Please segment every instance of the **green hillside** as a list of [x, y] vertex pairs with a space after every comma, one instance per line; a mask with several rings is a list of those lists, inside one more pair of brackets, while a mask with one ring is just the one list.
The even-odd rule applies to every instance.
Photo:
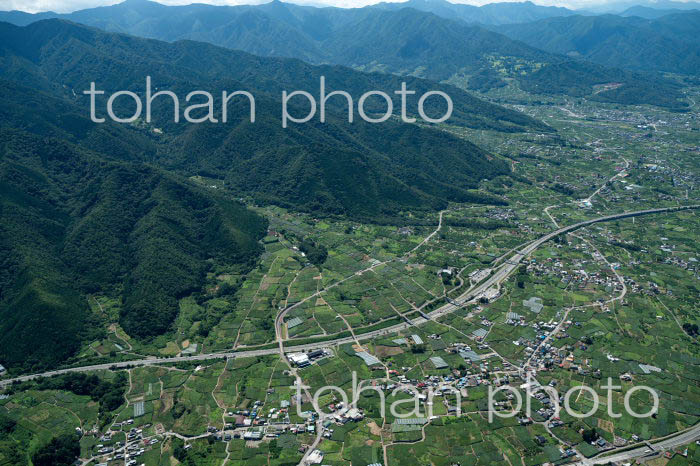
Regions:
[[259, 252], [257, 241], [265, 231], [265, 222], [241, 206], [203, 191], [148, 166], [119, 162], [109, 162], [63, 140], [47, 137], [36, 137], [20, 131], [3, 129], [1, 133], [0, 160], [0, 234], [2, 273], [0, 277], [0, 356], [7, 365], [28, 368], [56, 365], [77, 351], [80, 342], [99, 331], [83, 293], [104, 292], [121, 295], [124, 304], [120, 322], [132, 336], [146, 338], [166, 332], [177, 313], [176, 298], [201, 288], [210, 260], [247, 264], [253, 262]]
[[644, 19], [637, 17], [621, 17], [612, 15], [594, 16], [572, 16], [546, 19], [530, 23], [510, 25], [499, 27], [498, 31], [510, 37], [546, 51], [583, 58], [602, 65], [641, 71], [654, 71], [680, 73], [696, 75], [700, 73], [700, 44], [697, 33], [700, 29], [700, 11], [673, 14], [655, 19]]
[[[631, 105], [647, 104], [652, 101], [656, 105], [676, 111], [688, 111], [687, 103], [679, 100], [680, 92], [680, 85], [669, 82], [661, 78], [617, 69], [607, 68], [597, 65], [574, 60], [566, 62], [547, 65], [532, 73], [521, 78], [521, 87], [529, 92], [547, 94], [560, 94], [578, 97], [583, 97], [602, 102], [619, 103]], [[577, 76], [575, 80], [568, 79], [569, 76]]]
[[[509, 172], [508, 167], [469, 142], [438, 130], [390, 121], [373, 125], [360, 120], [348, 124], [346, 104], [341, 98], [329, 101], [328, 119], [324, 124], [317, 121], [282, 129], [280, 118], [280, 89], [313, 89], [322, 74], [328, 82], [357, 96], [371, 89], [400, 89], [400, 77], [362, 73], [338, 67], [314, 67], [295, 60], [262, 58], [194, 42], [166, 43], [107, 33], [61, 21], [47, 20], [20, 29], [6, 24], [6, 49], [14, 61], [21, 63], [38, 85], [56, 98], [47, 100], [60, 111], [32, 114], [35, 93], [18, 85], [6, 97], [16, 104], [8, 106], [9, 122], [40, 134], [50, 131], [59, 136], [73, 138], [85, 146], [120, 159], [147, 161], [187, 176], [203, 175], [226, 180], [228, 186], [239, 194], [300, 209], [378, 219], [405, 208], [435, 209], [451, 201], [494, 201], [477, 197], [470, 191], [480, 180]], [[166, 86], [182, 96], [193, 89], [206, 89], [219, 96], [222, 90], [249, 89], [256, 97], [256, 122], [248, 121], [248, 104], [238, 99], [229, 105], [230, 120], [225, 124], [204, 123], [196, 125], [172, 122], [172, 103], [161, 99], [154, 104], [154, 125], [95, 125], [88, 121], [88, 97], [81, 94], [94, 75], [106, 90], [131, 89], [142, 91], [149, 72], [153, 77], [153, 87]], [[458, 89], [414, 78], [406, 81], [419, 92], [435, 87], [446, 90], [455, 102], [454, 124], [507, 131], [519, 131], [527, 128], [549, 132], [549, 127], [523, 114], [484, 102]], [[75, 125], [59, 124], [53, 115], [74, 115]], [[291, 106], [294, 114], [303, 114], [307, 108]], [[32, 60], [33, 47], [40, 49], [39, 60]], [[61, 86], [52, 86], [50, 77], [56, 77]], [[115, 138], [120, 150], [109, 150]], [[43, 42], [25, 46], [39, 36]], [[152, 132], [158, 126], [163, 135]]]
[[[16, 12], [0, 13], [0, 19], [22, 25], [49, 17], [57, 17], [113, 31], [170, 41], [195, 40], [270, 57], [292, 57], [316, 64], [337, 64], [361, 70], [465, 83], [472, 89], [483, 91], [504, 84], [494, 62], [510, 61], [518, 67], [507, 76], [518, 80], [538, 80], [541, 75], [530, 76], [528, 72], [542, 65], [562, 65], [574, 58], [584, 58], [614, 68], [630, 68], [640, 71], [658, 70], [685, 73], [697, 72], [697, 47], [681, 38], [661, 34], [674, 28], [660, 25], [660, 21], [643, 29], [636, 26], [641, 18], [571, 16], [570, 10], [537, 6], [530, 3], [486, 5], [480, 8], [437, 1], [422, 1], [353, 9], [308, 7], [274, 1], [266, 4], [230, 7], [198, 4], [172, 7], [145, 0], [130, 0], [113, 6], [82, 10], [64, 15], [42, 13], [33, 16]], [[625, 82], [641, 90], [643, 103], [673, 108], [686, 108], [675, 101], [683, 97], [669, 81], [648, 75], [654, 84], [649, 85], [633, 76], [623, 76]], [[576, 87], [579, 76], [575, 73], [557, 72], [555, 87]], [[684, 25], [678, 29], [684, 37], [694, 37], [697, 23], [684, 17], [676, 21]], [[599, 81], [614, 70], [598, 68], [587, 61], [580, 64]], [[548, 93], [550, 76], [543, 76], [537, 86], [540, 93]], [[576, 49], [598, 42], [605, 42], [598, 51], [593, 44], [590, 53]], [[628, 97], [610, 94], [611, 102], [629, 103]], [[472, 21], [490, 24], [490, 31]], [[534, 23], [510, 24], [540, 19]], [[567, 57], [568, 52], [576, 52], [575, 56]]]

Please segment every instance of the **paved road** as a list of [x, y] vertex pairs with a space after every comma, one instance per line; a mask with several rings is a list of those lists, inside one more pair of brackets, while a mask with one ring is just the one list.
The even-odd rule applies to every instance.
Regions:
[[[317, 297], [349, 280], [395, 260], [391, 259], [375, 263], [369, 267], [358, 271], [351, 275], [343, 279], [329, 285], [323, 289], [318, 291], [287, 307], [277, 314], [275, 321], [275, 328], [276, 336], [281, 352], [283, 351], [283, 343], [285, 339], [283, 337], [284, 317], [292, 310], [313, 298]], [[405, 254], [404, 257], [414, 252], [425, 244], [441, 230], [443, 222], [443, 218], [445, 210], [439, 212], [437, 227], [417, 245]]]
[[[657, 213], [670, 212], [700, 208], [700, 204], [688, 206], [654, 209], [623, 213], [601, 217], [581, 222], [555, 230], [528, 244], [518, 251], [506, 262], [500, 266], [483, 282], [469, 289], [454, 301], [457, 305], [449, 303], [429, 313], [428, 316], [433, 319], [452, 312], [469, 302], [473, 301], [491, 287], [500, 285], [519, 265], [523, 260], [544, 243], [559, 235], [596, 223]], [[354, 342], [353, 336], [297, 346], [287, 346], [291, 343], [286, 341], [286, 345], [268, 349], [215, 353], [167, 358], [155, 358], [109, 363], [62, 369], [8, 379], [0, 381], [0, 387], [5, 386], [15, 381], [25, 381], [40, 377], [44, 377], [73, 372], [82, 372], [115, 368], [124, 368], [130, 366], [145, 366], [178, 362], [191, 362], [239, 357], [252, 357], [298, 351], [314, 349]], [[405, 329], [426, 322], [424, 318], [420, 317], [412, 320], [411, 325], [407, 322], [356, 336], [357, 340], [366, 340]], [[280, 325], [278, 319], [276, 326]]]
[[670, 438], [650, 443], [652, 448], [646, 445], [630, 450], [618, 453], [609, 453], [605, 456], [596, 458], [586, 459], [573, 464], [577, 466], [586, 466], [600, 464], [606, 464], [610, 462], [616, 462], [627, 461], [649, 455], [676, 447], [684, 445], [700, 439], [700, 423], [683, 432]]
[[[15, 381], [21, 381], [73, 372], [82, 372], [134, 366], [145, 366], [178, 362], [191, 362], [239, 357], [252, 357], [308, 350], [375, 338], [379, 336], [405, 329], [426, 322], [425, 318], [421, 317], [414, 319], [410, 323], [406, 322], [360, 335], [303, 345], [288, 347], [284, 346], [281, 330], [283, 317], [286, 312], [280, 312], [277, 317], [275, 323], [278, 347], [269, 349], [216, 353], [168, 358], [157, 358], [101, 364], [49, 371], [0, 381], [0, 387], [5, 386]], [[519, 266], [522, 261], [543, 244], [559, 235], [596, 223], [657, 213], [670, 212], [700, 208], [700, 204], [680, 207], [642, 210], [600, 217], [557, 229], [526, 245], [500, 266], [483, 282], [472, 287], [455, 300], [429, 313], [428, 316], [432, 319], [448, 314], [477, 299], [486, 291], [494, 286], [499, 286]], [[649, 447], [642, 447], [597, 459], [587, 459], [575, 464], [583, 466], [606, 463], [612, 461], [622, 461], [640, 457], [653, 453]], [[673, 447], [689, 443], [700, 438], [700, 424], [674, 437], [652, 444], [654, 451]], [[433, 235], [439, 230], [442, 222], [442, 211], [439, 225]], [[314, 448], [320, 440], [320, 435], [314, 443]], [[338, 286], [338, 282], [330, 286]]]
[[[588, 197], [583, 200], [590, 202], [592, 198], [596, 196], [603, 188], [611, 183], [617, 178], [623, 175], [625, 171], [620, 171], [622, 172], [619, 172], [614, 175], [604, 183], [594, 192]], [[625, 169], [629, 169], [629, 161], [623, 157], [622, 157], [625, 162]], [[547, 213], [549, 216], [548, 212]]]
[[[523, 247], [520, 251], [516, 251], [514, 255], [498, 268], [493, 273], [486, 281], [476, 287], [469, 290], [454, 301], [461, 305], [472, 300], [493, 286], [501, 283], [519, 266], [521, 262], [544, 243], [558, 236], [592, 224], [614, 220], [658, 213], [679, 211], [683, 210], [698, 209], [700, 205], [691, 205], [689, 206], [642, 210], [640, 211], [628, 212], [606, 216], [584, 221], [560, 228], [539, 238]], [[454, 310], [459, 306], [449, 304], [429, 314], [431, 318], [438, 317]]]

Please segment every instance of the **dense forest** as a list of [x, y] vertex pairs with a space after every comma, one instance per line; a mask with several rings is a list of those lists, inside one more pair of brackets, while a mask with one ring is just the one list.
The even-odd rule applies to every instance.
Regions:
[[[47, 20], [22, 28], [4, 25], [5, 46], [13, 58], [24, 65], [36, 87], [55, 97], [42, 103], [60, 109], [57, 113], [72, 118], [70, 126], [48, 114], [35, 115], [28, 103], [38, 99], [36, 91], [17, 85], [8, 99], [17, 94], [28, 96], [6, 110], [9, 122], [41, 134], [51, 133], [76, 140], [82, 145], [120, 159], [147, 161], [183, 175], [198, 174], [226, 180], [226, 185], [238, 194], [303, 210], [356, 215], [360, 218], [385, 217], [404, 208], [437, 209], [452, 201], [482, 201], [472, 190], [481, 180], [509, 172], [508, 166], [467, 141], [433, 129], [391, 121], [373, 125], [360, 120], [348, 125], [344, 99], [330, 99], [326, 122], [313, 121], [283, 129], [280, 120], [280, 89], [314, 89], [321, 75], [356, 96], [369, 89], [399, 89], [401, 77], [361, 73], [337, 67], [314, 67], [295, 60], [262, 58], [194, 42], [171, 44], [107, 33], [56, 20]], [[203, 123], [196, 125], [172, 122], [173, 108], [168, 99], [158, 99], [153, 106], [154, 123], [133, 125], [94, 125], [87, 120], [88, 98], [79, 94], [96, 72], [107, 90], [127, 88], [142, 91], [147, 73], [152, 75], [154, 88], [165, 84], [180, 96], [195, 87], [218, 93], [223, 89], [249, 89], [256, 97], [256, 123], [250, 123], [248, 101], [233, 100], [229, 109], [230, 121], [225, 124]], [[445, 87], [454, 102], [454, 124], [500, 130], [506, 132], [530, 129], [550, 131], [546, 125], [520, 113], [481, 101], [455, 88]], [[441, 85], [413, 78], [407, 81], [417, 92]], [[51, 76], [60, 76], [63, 86], [56, 90], [50, 81]], [[309, 110], [297, 105], [289, 108], [297, 115]], [[44, 51], [40, 60], [34, 60], [34, 47]], [[163, 61], [163, 57], [179, 56], [174, 63]], [[216, 80], [217, 76], [229, 76], [227, 81]], [[112, 69], [120, 69], [118, 74], [106, 73]], [[118, 151], [110, 146], [114, 139]], [[28, 129], [25, 120], [33, 121]]]
[[101, 378], [94, 374], [76, 373], [70, 373], [13, 384], [9, 390], [13, 393], [28, 390], [65, 390], [81, 396], [89, 396], [91, 400], [99, 403], [101, 413], [108, 413], [115, 410], [124, 403], [124, 395], [128, 388], [128, 377], [126, 372], [122, 371], [116, 373], [111, 380]]
[[[671, 81], [646, 73], [650, 83], [631, 74], [617, 74], [619, 79], [611, 81], [608, 76], [620, 67], [641, 72], [656, 71], [697, 74], [700, 60], [696, 38], [700, 14], [670, 15], [653, 21], [609, 15], [580, 16], [569, 10], [543, 7], [529, 3], [486, 6], [482, 8], [445, 2], [409, 2], [354, 9], [317, 8], [276, 1], [260, 5], [225, 6], [197, 5], [171, 7], [144, 0], [131, 0], [114, 6], [83, 10], [64, 15], [45, 13], [34, 15], [18, 12], [0, 13], [0, 18], [19, 25], [46, 18], [57, 17], [109, 30], [169, 41], [186, 40], [202, 41], [263, 56], [290, 57], [318, 64], [332, 63], [361, 70], [421, 77], [441, 81], [468, 75], [468, 88], [482, 91], [502, 86], [504, 82], [492, 66], [492, 60], [514, 60], [518, 63], [544, 64], [548, 71], [513, 75], [527, 90], [547, 94], [560, 92], [562, 88], [592, 91], [585, 82], [579, 87], [578, 70], [569, 65], [573, 58], [590, 60], [576, 62], [576, 67], [585, 67], [586, 81], [592, 79], [598, 83], [621, 82], [630, 90], [606, 93], [606, 101], [627, 104], [645, 103], [681, 110], [676, 100], [680, 95], [671, 88]], [[244, 74], [248, 69], [243, 60], [231, 79], [254, 75], [259, 84], [258, 74]], [[269, 85], [298, 67], [287, 61], [274, 81], [264, 83]], [[489, 27], [474, 23], [475, 18], [481, 18]], [[332, 74], [334, 67], [326, 67], [325, 75]], [[492, 123], [480, 119], [470, 124]], [[347, 82], [342, 82], [342, 89], [350, 90]], [[506, 25], [502, 22], [525, 23]]]
[[79, 436], [70, 434], [65, 434], [52, 438], [50, 442], [37, 450], [32, 457], [32, 463], [36, 466], [72, 466], [80, 454]]
[[585, 97], [596, 101], [634, 105], [649, 103], [675, 111], [688, 111], [688, 103], [681, 100], [683, 96], [679, 85], [659, 76], [648, 74], [643, 74], [600, 66], [580, 61], [571, 61], [547, 65], [534, 72], [520, 78], [521, 88], [530, 92], [548, 94], [563, 94], [578, 97]]
[[326, 260], [328, 255], [328, 251], [323, 245], [315, 243], [315, 242], [307, 238], [306, 238], [300, 242], [299, 249], [305, 254], [307, 259], [314, 265], [319, 266], [323, 264]]
[[[192, 42], [170, 44], [108, 33], [51, 19], [22, 28], [0, 23], [0, 61], [12, 60], [18, 66], [0, 67], [0, 193], [0, 360], [13, 370], [35, 370], [58, 365], [76, 352], [83, 342], [102, 337], [100, 322], [87, 306], [87, 294], [106, 293], [121, 299], [120, 324], [131, 336], [146, 340], [170, 331], [178, 310], [177, 299], [201, 290], [207, 270], [216, 262], [252, 267], [261, 249], [257, 240], [264, 234], [266, 222], [231, 198], [241, 196], [326, 215], [352, 215], [358, 219], [386, 222], [402, 209], [431, 210], [443, 208], [450, 201], [503, 203], [502, 199], [476, 191], [480, 180], [510, 173], [507, 164], [467, 141], [434, 129], [392, 122], [347, 124], [342, 98], [328, 108], [327, 121], [280, 128], [278, 91], [283, 87], [309, 89], [322, 73], [359, 96], [365, 90], [400, 88], [400, 77], [361, 73], [336, 67], [314, 67], [295, 60], [266, 59]], [[154, 122], [92, 124], [87, 97], [81, 94], [95, 78], [109, 91], [126, 88], [142, 92], [145, 75], [152, 74], [154, 87], [166, 85], [181, 96], [195, 86], [215, 92], [247, 88], [256, 96], [256, 123], [248, 121], [248, 104], [241, 100], [230, 103], [228, 125], [172, 123], [172, 103], [163, 98], [153, 105]], [[454, 88], [447, 88], [455, 101], [455, 124], [510, 132], [531, 129], [549, 132], [549, 127], [523, 114], [484, 102]], [[226, 191], [198, 187], [187, 180], [194, 174], [225, 180]], [[426, 90], [436, 84], [411, 77], [410, 86]], [[324, 253], [310, 247], [310, 261], [323, 263]], [[127, 104], [118, 104], [117, 112], [129, 111]], [[290, 111], [305, 111], [293, 105]]]
[[120, 293], [124, 302], [120, 323], [133, 336], [146, 338], [167, 332], [177, 312], [177, 298], [201, 288], [210, 259], [252, 265], [260, 250], [257, 240], [265, 231], [265, 221], [238, 204], [195, 187], [151, 167], [123, 162], [109, 162], [63, 140], [36, 137], [16, 130], [0, 130], [3, 143], [0, 147], [0, 261], [3, 265], [0, 274], [0, 355], [8, 365], [29, 368], [56, 365], [76, 351], [83, 340], [96, 336], [96, 320], [89, 311], [85, 294], [97, 292]]

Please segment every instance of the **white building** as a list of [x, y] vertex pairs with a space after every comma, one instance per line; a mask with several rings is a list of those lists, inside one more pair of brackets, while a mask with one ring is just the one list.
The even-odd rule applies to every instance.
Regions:
[[304, 353], [290, 353], [287, 357], [292, 363], [299, 367], [305, 367], [310, 365], [310, 361], [308, 355]]
[[321, 450], [315, 449], [307, 458], [306, 463], [309, 464], [320, 464], [323, 460], [323, 453]]

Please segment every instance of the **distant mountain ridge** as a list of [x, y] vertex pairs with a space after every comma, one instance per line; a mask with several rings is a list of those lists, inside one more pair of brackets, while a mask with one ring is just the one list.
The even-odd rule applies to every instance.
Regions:
[[492, 25], [497, 25], [529, 22], [546, 18], [582, 14], [580, 12], [562, 7], [537, 5], [531, 1], [492, 3], [481, 6], [476, 6], [459, 3], [453, 3], [446, 0], [409, 0], [405, 2], [385, 2], [374, 5], [372, 7], [394, 10], [405, 8], [411, 8], [421, 11], [429, 12], [445, 18], [461, 20], [470, 23], [478, 23]]
[[[523, 114], [481, 101], [456, 88], [414, 78], [364, 73], [337, 66], [314, 67], [296, 59], [263, 58], [194, 41], [164, 42], [112, 33], [52, 18], [21, 27], [0, 22], [0, 216], [0, 359], [8, 368], [26, 370], [55, 367], [72, 358], [85, 342], [102, 338], [100, 317], [90, 310], [86, 297], [93, 293], [113, 295], [121, 304], [120, 325], [133, 337], [148, 341], [171, 331], [181, 297], [203, 291], [207, 273], [215, 263], [245, 269], [255, 263], [267, 222], [230, 198], [235, 195], [325, 215], [350, 215], [357, 220], [386, 222], [399, 211], [443, 209], [450, 201], [504, 204], [505, 200], [476, 190], [483, 179], [510, 175], [508, 163], [468, 142], [440, 130], [392, 121], [379, 124], [343, 121], [346, 110], [339, 100], [328, 107], [326, 124], [313, 121], [281, 129], [279, 113], [280, 88], [313, 90], [321, 74], [356, 97], [361, 89], [395, 89], [403, 79], [415, 90], [447, 89], [455, 101], [455, 124], [509, 131], [552, 131], [545, 125]], [[205, 89], [220, 95], [221, 90], [248, 89], [256, 98], [256, 123], [248, 122], [248, 108], [242, 100], [230, 103], [228, 124], [179, 124], [172, 122], [172, 103], [156, 99], [151, 125], [142, 119], [131, 124], [91, 123], [87, 97], [82, 94], [92, 80], [109, 93], [128, 88], [142, 94], [145, 76], [152, 75], [154, 87], [172, 89], [179, 97], [194, 89]], [[216, 179], [228, 188], [227, 192], [197, 186], [187, 179], [194, 174]], [[300, 115], [305, 109], [293, 104], [290, 111]], [[118, 113], [129, 109], [118, 104]]]
[[[390, 121], [380, 124], [341, 122], [348, 115], [342, 100], [329, 101], [329, 121], [324, 124], [307, 123], [282, 130], [278, 111], [281, 90], [305, 89], [317, 93], [319, 76], [325, 75], [329, 86], [346, 90], [356, 97], [369, 90], [384, 90], [392, 95], [402, 81], [420, 93], [436, 88], [446, 90], [454, 102], [453, 124], [507, 131], [551, 131], [546, 125], [522, 114], [479, 100], [456, 88], [417, 79], [381, 74], [367, 74], [336, 66], [315, 67], [294, 59], [263, 58], [202, 43], [187, 41], [169, 43], [109, 33], [58, 20], [45, 20], [22, 28], [0, 23], [0, 65], [11, 62], [13, 66], [0, 66], [0, 77], [60, 95], [87, 111], [86, 97], [79, 94], [93, 79], [106, 90], [132, 89], [142, 91], [146, 74], [152, 75], [155, 86], [166, 84], [181, 96], [196, 87], [220, 94], [219, 89], [247, 89], [256, 97], [256, 123], [247, 122], [241, 110], [236, 120], [225, 124], [179, 125], [171, 122], [172, 115], [158, 124], [168, 136], [165, 141], [152, 137], [140, 143], [139, 147], [150, 146], [148, 159], [168, 169], [226, 178], [241, 191], [295, 206], [360, 216], [387, 213], [408, 205], [430, 207], [442, 205], [448, 200], [468, 199], [480, 179], [507, 172], [506, 168], [495, 161], [487, 161], [485, 153], [475, 146], [441, 131]], [[353, 182], [335, 177], [358, 170], [361, 165], [375, 168]], [[142, 159], [143, 153], [127, 149], [130, 158]], [[84, 143], [95, 143], [93, 136], [80, 136]], [[303, 185], [307, 176], [313, 185]], [[56, 125], [48, 120], [40, 126]], [[373, 104], [368, 103], [367, 110], [373, 112]], [[433, 141], [424, 148], [421, 141]], [[268, 179], [265, 173], [273, 174], [276, 178]], [[419, 167], [423, 174], [411, 172]], [[308, 174], [296, 173], [301, 168]]]
[[[276, 1], [259, 5], [217, 6], [198, 4], [183, 6], [167, 6], [147, 0], [127, 0], [115, 5], [82, 10], [63, 15], [48, 13], [33, 15], [20, 12], [0, 12], [0, 20], [23, 26], [40, 19], [60, 18], [109, 31], [168, 41], [188, 39], [206, 42], [259, 55], [292, 57], [315, 63], [336, 63], [352, 66], [352, 52], [345, 52], [345, 47], [370, 48], [364, 61], [377, 61], [389, 58], [410, 58], [410, 36], [417, 36], [413, 41], [433, 41], [431, 53], [445, 47], [447, 40], [456, 41], [464, 51], [457, 53], [473, 55], [494, 52], [503, 52], [510, 48], [514, 49], [511, 53], [531, 57], [539, 57], [542, 53], [476, 26], [472, 26], [413, 8], [411, 4], [422, 5], [461, 7], [442, 0], [412, 0], [406, 4], [382, 4], [377, 7], [351, 9], [307, 7]], [[380, 57], [371, 49], [378, 46], [404, 48], [403, 53]], [[445, 78], [428, 69], [426, 77]], [[455, 53], [454, 46], [441, 54]]]
[[583, 58], [602, 65], [644, 71], [652, 70], [657, 71], [696, 75], [700, 74], [700, 11], [688, 11], [665, 16], [655, 19], [645, 19], [637, 17], [623, 17], [611, 15], [593, 16], [573, 16], [545, 19], [531, 23], [500, 26], [497, 30], [511, 38], [522, 41], [534, 47], [554, 53], [565, 54]]
[[670, 11], [674, 12], [700, 9], [700, 2], [694, 1], [655, 0], [613, 0], [600, 5], [589, 7], [588, 10], [597, 14], [623, 14], [630, 9], [635, 9], [639, 7], [649, 10]]
[[633, 16], [648, 19], [657, 19], [669, 15], [680, 13], [686, 10], [676, 8], [660, 9], [637, 5], [629, 8], [619, 13], [619, 16], [628, 17]]
[[[304, 7], [277, 1], [256, 6], [222, 7], [198, 4], [178, 7], [170, 7], [144, 0], [129, 0], [116, 5], [80, 11], [60, 17], [108, 30], [171, 41], [186, 39], [207, 42], [264, 56], [280, 56], [298, 58], [314, 64], [338, 64], [365, 71], [376, 71], [452, 82], [463, 88], [486, 90], [504, 85], [506, 77], [520, 82], [537, 80], [541, 68], [557, 65], [559, 72], [549, 74], [543, 82], [528, 89], [542, 93], [559, 93], [576, 88], [575, 95], [590, 95], [595, 99], [606, 97], [593, 93], [593, 87], [581, 88], [578, 76], [566, 73], [576, 67], [559, 65], [572, 59], [564, 56], [546, 52], [477, 25], [410, 8], [390, 9], [379, 7], [352, 9]], [[658, 78], [636, 76], [617, 70], [615, 81], [634, 89], [647, 87], [638, 99], [632, 91], [623, 99], [612, 99], [617, 102], [636, 104], [648, 103], [675, 109], [683, 109], [685, 104], [679, 102], [680, 94], [671, 83]], [[611, 69], [590, 77], [590, 83], [607, 84]], [[27, 22], [26, 15], [18, 20], [17, 15], [7, 14], [19, 22]], [[551, 80], [555, 75], [558, 82], [552, 87]]]
[[[478, 23], [495, 25], [528, 22], [551, 17], [583, 14], [578, 10], [573, 10], [561, 7], [538, 5], [530, 1], [494, 3], [479, 6], [475, 6], [461, 3], [453, 3], [446, 0], [408, 0], [404, 2], [383, 2], [371, 5], [357, 10], [368, 8], [377, 8], [389, 10], [411, 8], [421, 11], [433, 13], [446, 18]], [[95, 17], [102, 8], [113, 8], [108, 6], [79, 10], [73, 13], [61, 14], [49, 11], [35, 14], [31, 14], [20, 11], [2, 12], [9, 13], [1, 19], [21, 26], [37, 20], [61, 17], [79, 22]], [[354, 10], [323, 6], [309, 6], [301, 3], [283, 2], [288, 5], [304, 8], [313, 8], [336, 9], [349, 11]], [[267, 3], [263, 4], [230, 6], [222, 8], [249, 9], [264, 8]], [[126, 0], [121, 3], [135, 7], [145, 0]], [[213, 5], [193, 3], [184, 7], [197, 7], [203, 10]], [[149, 13], [159, 13], [152, 4]], [[272, 0], [272, 4], [281, 3], [277, 0]]]

